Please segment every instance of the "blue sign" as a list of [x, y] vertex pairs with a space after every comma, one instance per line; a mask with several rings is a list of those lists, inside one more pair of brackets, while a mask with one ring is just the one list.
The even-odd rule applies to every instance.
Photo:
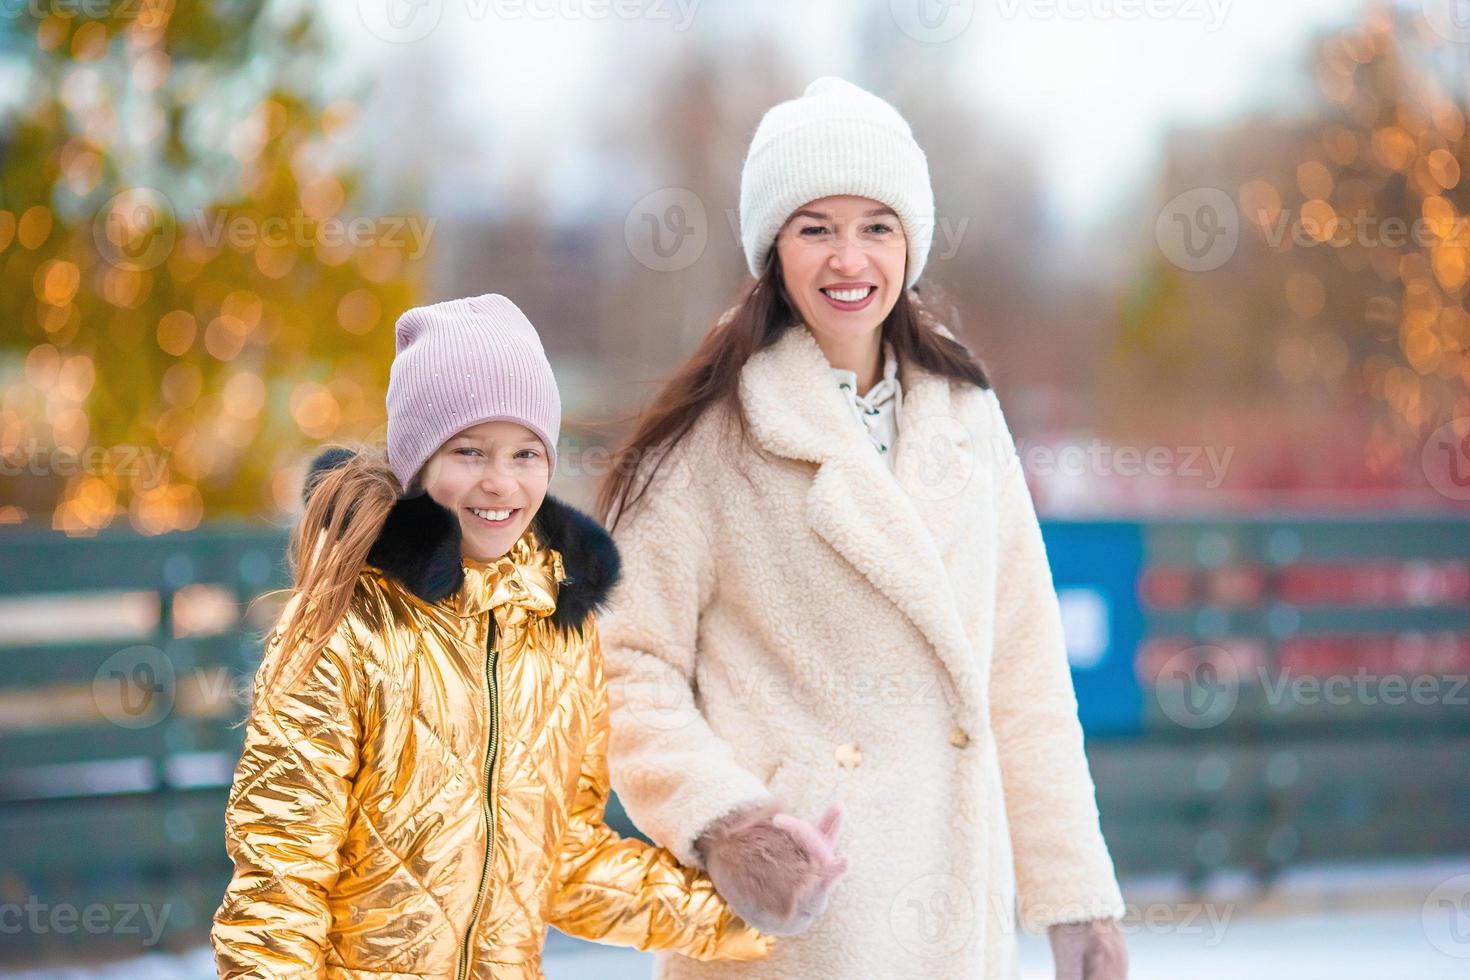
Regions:
[[1060, 605], [1081, 722], [1087, 735], [1133, 734], [1142, 731], [1142, 693], [1134, 668], [1135, 653], [1143, 637], [1144, 621], [1136, 589], [1143, 565], [1144, 551], [1142, 524], [1126, 522], [1042, 520], [1042, 533]]

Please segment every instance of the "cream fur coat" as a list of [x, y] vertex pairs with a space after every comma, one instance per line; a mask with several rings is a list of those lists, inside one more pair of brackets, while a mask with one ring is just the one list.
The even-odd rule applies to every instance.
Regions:
[[840, 848], [851, 860], [824, 917], [804, 936], [780, 939], [765, 961], [720, 964], [661, 955], [657, 976], [674, 980], [1013, 978], [1017, 921], [1038, 932], [1051, 923], [1123, 915], [1123, 903], [1102, 833], [1065, 653], [1059, 609], [1037, 520], [1011, 435], [994, 393], [901, 365], [904, 398], [893, 474], [853, 419], [812, 335], [798, 324], [743, 367], [739, 391], [752, 442], [741, 445], [728, 411], [711, 410], [669, 456], [642, 501], [625, 516], [614, 536], [626, 564], [602, 626], [612, 709], [610, 757], [613, 785], [634, 822], [686, 863], [696, 864], [693, 841], [712, 821], [734, 808], [774, 796], [809, 820], [835, 799], [848, 809]]

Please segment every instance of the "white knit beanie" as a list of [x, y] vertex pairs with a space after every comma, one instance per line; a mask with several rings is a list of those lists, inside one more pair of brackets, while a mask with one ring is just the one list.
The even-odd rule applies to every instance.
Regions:
[[810, 201], [833, 195], [851, 195], [871, 198], [893, 208], [903, 226], [909, 244], [905, 288], [917, 282], [927, 261], [934, 229], [934, 201], [925, 154], [914, 140], [908, 123], [888, 102], [840, 78], [829, 76], [812, 81], [801, 97], [779, 103], [766, 111], [751, 141], [741, 177], [740, 212], [742, 242], [751, 275], [758, 276], [779, 231], [794, 211]]
[[510, 420], [529, 428], [545, 445], [551, 471], [555, 472], [562, 407], [556, 381], [536, 330], [521, 310], [504, 295], [487, 294], [409, 309], [397, 321], [395, 331], [396, 353], [391, 366], [387, 395], [387, 453], [390, 467], [406, 490], [425, 463], [449, 438], [483, 421]]

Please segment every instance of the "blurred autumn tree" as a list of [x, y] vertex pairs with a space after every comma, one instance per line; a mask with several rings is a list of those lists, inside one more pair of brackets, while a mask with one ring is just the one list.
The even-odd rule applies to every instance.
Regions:
[[[1161, 189], [1164, 198], [1218, 187], [1238, 210], [1239, 243], [1219, 267], [1192, 272], [1156, 247], [1122, 306], [1114, 364], [1119, 393], [1148, 375], [1157, 385], [1174, 386], [1186, 420], [1224, 404], [1240, 423], [1226, 438], [1243, 445], [1258, 482], [1274, 488], [1421, 489], [1444, 479], [1453, 454], [1432, 452], [1437, 434], [1454, 425], [1455, 438], [1470, 438], [1470, 316], [1465, 307], [1470, 264], [1470, 188], [1462, 174], [1469, 166], [1470, 37], [1449, 39], [1416, 8], [1375, 7], [1357, 24], [1318, 39], [1307, 62], [1317, 95], [1308, 110], [1291, 116], [1263, 113], [1230, 127], [1175, 132]], [[1213, 204], [1200, 217], [1227, 219]]]
[[414, 299], [417, 263], [427, 244], [424, 222], [414, 214], [362, 217], [350, 138], [357, 113], [355, 100], [319, 88], [332, 54], [310, 6], [246, 0], [140, 1], [17, 8], [5, 29], [28, 66], [26, 92], [0, 130], [0, 458], [0, 523], [45, 523], [69, 533], [88, 533], [124, 520], [144, 534], [191, 528], [205, 518], [275, 513], [291, 505], [291, 466], [313, 442], [370, 436], [380, 424], [394, 316]]
[[[1465, 307], [1470, 267], [1470, 184], [1462, 177], [1470, 162], [1466, 115], [1470, 108], [1470, 47], [1439, 34], [1421, 12], [1385, 8], [1374, 13], [1361, 28], [1331, 36], [1321, 48], [1315, 74], [1328, 106], [1318, 135], [1321, 151], [1296, 167], [1296, 202], [1306, 234], [1329, 248], [1316, 248], [1319, 266], [1327, 265], [1337, 251], [1339, 268], [1354, 272], [1352, 296], [1365, 320], [1382, 324], [1375, 351], [1350, 345], [1359, 386], [1372, 400], [1377, 418], [1368, 442], [1369, 464], [1380, 467], [1445, 465], [1450, 457], [1421, 458], [1420, 448], [1438, 427], [1457, 419], [1470, 423], [1470, 316]], [[1344, 277], [1300, 271], [1296, 289], [1308, 291], [1309, 304]], [[1260, 222], [1274, 205], [1269, 188], [1243, 188], [1247, 214]], [[1349, 241], [1353, 252], [1336, 244]]]

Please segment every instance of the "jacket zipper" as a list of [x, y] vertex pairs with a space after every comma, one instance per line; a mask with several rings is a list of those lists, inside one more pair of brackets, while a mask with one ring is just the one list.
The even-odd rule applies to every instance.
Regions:
[[493, 774], [498, 754], [499, 729], [497, 664], [498, 656], [493, 616], [490, 622], [490, 638], [487, 644], [487, 677], [490, 729], [483, 770], [483, 802], [487, 833], [485, 852], [479, 883], [467, 930], [462, 940], [458, 980], [466, 980], [470, 963], [470, 947], [479, 914], [483, 904], [495, 838], [495, 823], [493, 807]]

